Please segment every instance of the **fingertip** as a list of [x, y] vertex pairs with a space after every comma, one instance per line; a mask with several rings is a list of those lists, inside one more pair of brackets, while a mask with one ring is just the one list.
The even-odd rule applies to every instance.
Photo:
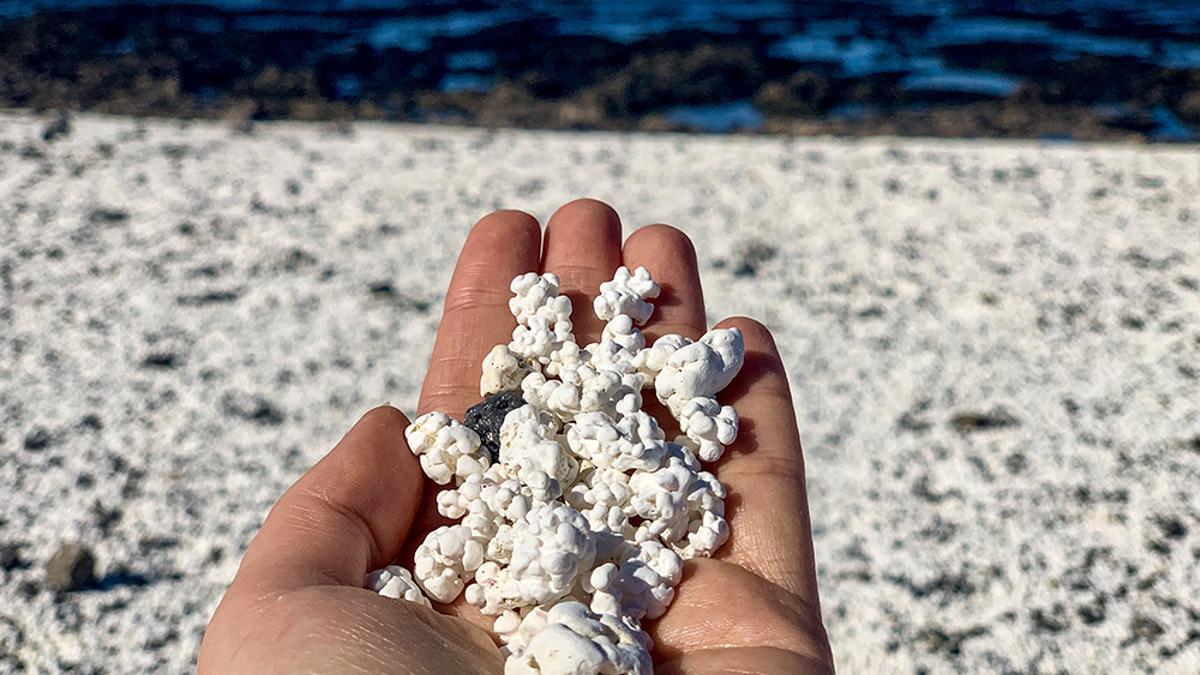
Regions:
[[519, 246], [523, 251], [532, 245], [536, 254], [539, 250], [541, 231], [540, 225], [535, 217], [525, 211], [502, 209], [488, 214], [476, 222], [468, 236], [468, 244], [477, 240], [487, 240], [489, 245], [501, 244], [510, 248]]
[[615, 209], [605, 202], [591, 198], [579, 198], [568, 202], [557, 209], [550, 219], [551, 221], [584, 222], [592, 223], [619, 224], [621, 220]]
[[665, 249], [675, 252], [683, 259], [679, 262], [695, 266], [697, 259], [694, 244], [688, 235], [676, 227], [663, 223], [654, 223], [640, 228], [631, 234], [625, 244], [624, 251], [627, 256], [637, 256]]
[[732, 316], [724, 319], [717, 324], [715, 328], [737, 328], [742, 334], [748, 352], [752, 347], [762, 351], [777, 352], [777, 347], [770, 329], [758, 320], [743, 316]]
[[629, 236], [623, 250], [623, 263], [630, 268], [645, 267], [663, 289], [654, 303], [657, 311], [645, 328], [648, 338], [653, 339], [667, 333], [677, 333], [695, 339], [704, 333], [706, 325], [703, 291], [698, 270], [696, 250], [692, 241], [684, 232], [670, 225], [658, 223], [642, 227]]
[[383, 404], [369, 410], [361, 416], [358, 424], [364, 424], [385, 429], [397, 429], [403, 431], [410, 423], [408, 417], [400, 410], [390, 404]]
[[594, 199], [585, 198], [569, 202], [558, 209], [547, 222], [543, 245], [542, 271], [555, 273], [560, 279], [560, 293], [570, 299], [573, 307], [572, 318], [577, 339], [582, 345], [599, 339], [604, 323], [594, 316], [591, 305], [601, 283], [610, 279], [621, 262], [622, 225], [618, 214], [609, 205]]

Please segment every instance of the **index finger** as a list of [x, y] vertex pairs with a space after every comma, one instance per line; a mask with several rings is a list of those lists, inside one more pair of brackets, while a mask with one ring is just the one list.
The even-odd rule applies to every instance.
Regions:
[[418, 414], [436, 410], [461, 420], [466, 410], [481, 399], [479, 385], [483, 358], [494, 345], [508, 343], [516, 323], [508, 308], [509, 286], [515, 276], [538, 269], [540, 257], [540, 228], [533, 216], [517, 211], [497, 211], [481, 219], [471, 230], [460, 254], [444, 303], [444, 312], [421, 393]]

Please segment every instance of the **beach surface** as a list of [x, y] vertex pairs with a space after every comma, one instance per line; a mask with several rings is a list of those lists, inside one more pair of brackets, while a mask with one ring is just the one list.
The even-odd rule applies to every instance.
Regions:
[[[507, 131], [371, 124], [225, 124], [79, 116], [62, 129], [44, 117], [0, 113], [0, 590], [0, 671], [183, 672], [190, 670], [207, 621], [270, 504], [367, 409], [386, 401], [413, 412], [457, 250], [472, 222], [494, 208], [519, 208], [545, 219], [563, 201], [587, 195], [613, 203], [629, 231], [652, 222], [672, 222], [696, 241], [711, 321], [733, 314], [753, 315], [772, 328], [788, 366], [804, 441], [825, 621], [841, 672], [1197, 672], [1200, 668], [1200, 210], [1200, 153], [1191, 148], [876, 139], [844, 140]], [[77, 592], [52, 592], [44, 570], [55, 550], [72, 541], [94, 553], [98, 578]]]

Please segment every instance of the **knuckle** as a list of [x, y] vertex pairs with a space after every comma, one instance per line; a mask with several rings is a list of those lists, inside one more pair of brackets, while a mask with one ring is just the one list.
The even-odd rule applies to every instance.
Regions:
[[507, 315], [507, 303], [508, 297], [507, 288], [501, 290], [492, 286], [471, 284], [459, 288], [445, 299], [444, 314], [467, 313], [479, 311], [494, 311], [502, 308]]

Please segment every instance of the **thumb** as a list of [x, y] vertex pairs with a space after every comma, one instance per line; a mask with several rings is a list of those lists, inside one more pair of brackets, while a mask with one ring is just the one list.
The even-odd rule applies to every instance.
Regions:
[[391, 563], [401, 550], [421, 500], [424, 476], [405, 440], [404, 431], [410, 421], [398, 409], [385, 405], [368, 411], [330, 452], [304, 475], [278, 500], [245, 554], [235, 584], [254, 593], [282, 592], [312, 585], [362, 585], [365, 572]]

